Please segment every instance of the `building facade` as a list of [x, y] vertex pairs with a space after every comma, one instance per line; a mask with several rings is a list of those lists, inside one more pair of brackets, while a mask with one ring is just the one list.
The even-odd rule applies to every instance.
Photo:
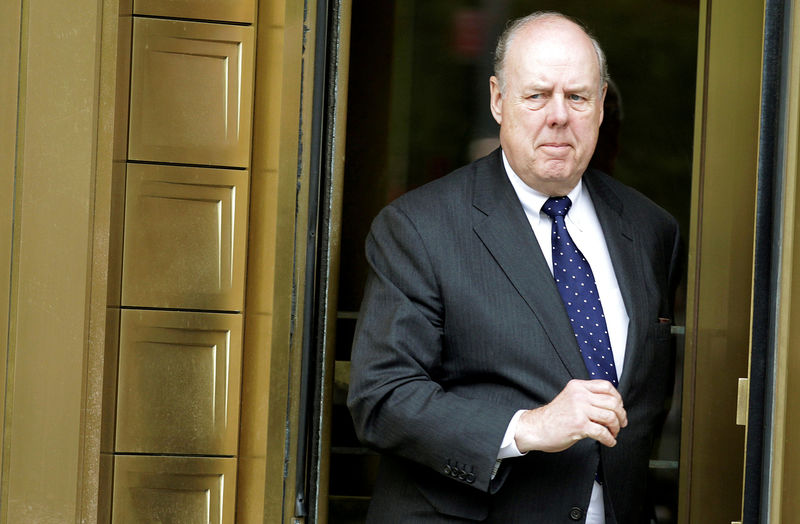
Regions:
[[0, 318], [0, 407], [0, 522], [286, 522], [360, 522], [379, 457], [356, 442], [343, 400], [347, 390], [349, 350], [365, 275], [363, 240], [372, 217], [391, 199], [492, 149], [498, 143], [487, 105], [492, 47], [506, 19], [538, 9], [557, 9], [586, 21], [607, 50], [616, 96], [608, 102], [600, 167], [649, 195], [678, 218], [684, 235], [687, 267], [673, 333], [678, 358], [671, 412], [651, 462], [655, 522], [800, 522], [800, 457], [789, 443], [800, 437], [800, 418], [789, 405], [800, 389], [800, 350], [793, 270], [800, 267], [800, 212], [796, 211], [800, 131], [800, 10], [790, 1], [614, 1], [600, 9], [585, 2], [369, 0], [74, 0], [13, 0], [0, 4]]

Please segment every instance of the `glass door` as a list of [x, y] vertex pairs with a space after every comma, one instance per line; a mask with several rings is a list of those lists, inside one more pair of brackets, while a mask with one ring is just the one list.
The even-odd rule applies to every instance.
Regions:
[[[345, 172], [344, 177], [334, 385], [330, 453], [329, 516], [330, 523], [363, 522], [380, 456], [358, 444], [345, 403], [349, 372], [350, 349], [367, 271], [363, 245], [373, 218], [382, 207], [406, 191], [437, 178], [493, 150], [498, 144], [498, 129], [490, 113], [488, 88], [494, 45], [507, 20], [538, 10], [554, 9], [585, 21], [605, 48], [613, 84], [607, 97], [603, 127], [594, 165], [647, 195], [678, 218], [685, 239], [689, 239], [699, 4], [692, 2], [635, 3], [622, 1], [604, 3], [602, 10], [578, 1], [557, 2], [452, 0], [410, 0], [377, 2], [354, 0], [352, 8]], [[679, 293], [673, 336], [677, 350], [676, 381], [669, 416], [651, 461], [654, 519], [660, 523], [677, 522], [685, 307], [685, 282]]]

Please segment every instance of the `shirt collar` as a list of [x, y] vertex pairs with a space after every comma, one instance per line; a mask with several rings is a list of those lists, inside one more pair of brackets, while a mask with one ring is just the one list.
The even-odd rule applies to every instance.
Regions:
[[[540, 221], [545, 220], [549, 223], [551, 219], [540, 210], [550, 196], [537, 191], [526, 184], [513, 170], [508, 161], [504, 151], [501, 150], [503, 162], [507, 175], [521, 203], [526, 214], [530, 220]], [[580, 179], [576, 185], [567, 196], [571, 199], [572, 204], [566, 218], [582, 230], [581, 224], [581, 220], [586, 211], [587, 199], [581, 198], [584, 193], [582, 189], [582, 179]]]

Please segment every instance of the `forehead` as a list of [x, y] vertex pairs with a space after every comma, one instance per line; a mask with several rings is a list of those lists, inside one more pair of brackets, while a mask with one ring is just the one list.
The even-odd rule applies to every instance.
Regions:
[[561, 19], [546, 19], [532, 22], [519, 30], [512, 40], [507, 56], [506, 67], [509, 77], [522, 76], [519, 80], [545, 79], [555, 76], [572, 83], [599, 82], [600, 75], [598, 58], [592, 42], [583, 30], [572, 22]]

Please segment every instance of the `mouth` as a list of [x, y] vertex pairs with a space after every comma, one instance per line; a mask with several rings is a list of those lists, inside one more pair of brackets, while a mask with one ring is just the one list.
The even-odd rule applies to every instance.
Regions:
[[539, 148], [550, 154], [558, 156], [566, 153], [571, 147], [571, 145], [567, 143], [544, 143], [539, 146]]

